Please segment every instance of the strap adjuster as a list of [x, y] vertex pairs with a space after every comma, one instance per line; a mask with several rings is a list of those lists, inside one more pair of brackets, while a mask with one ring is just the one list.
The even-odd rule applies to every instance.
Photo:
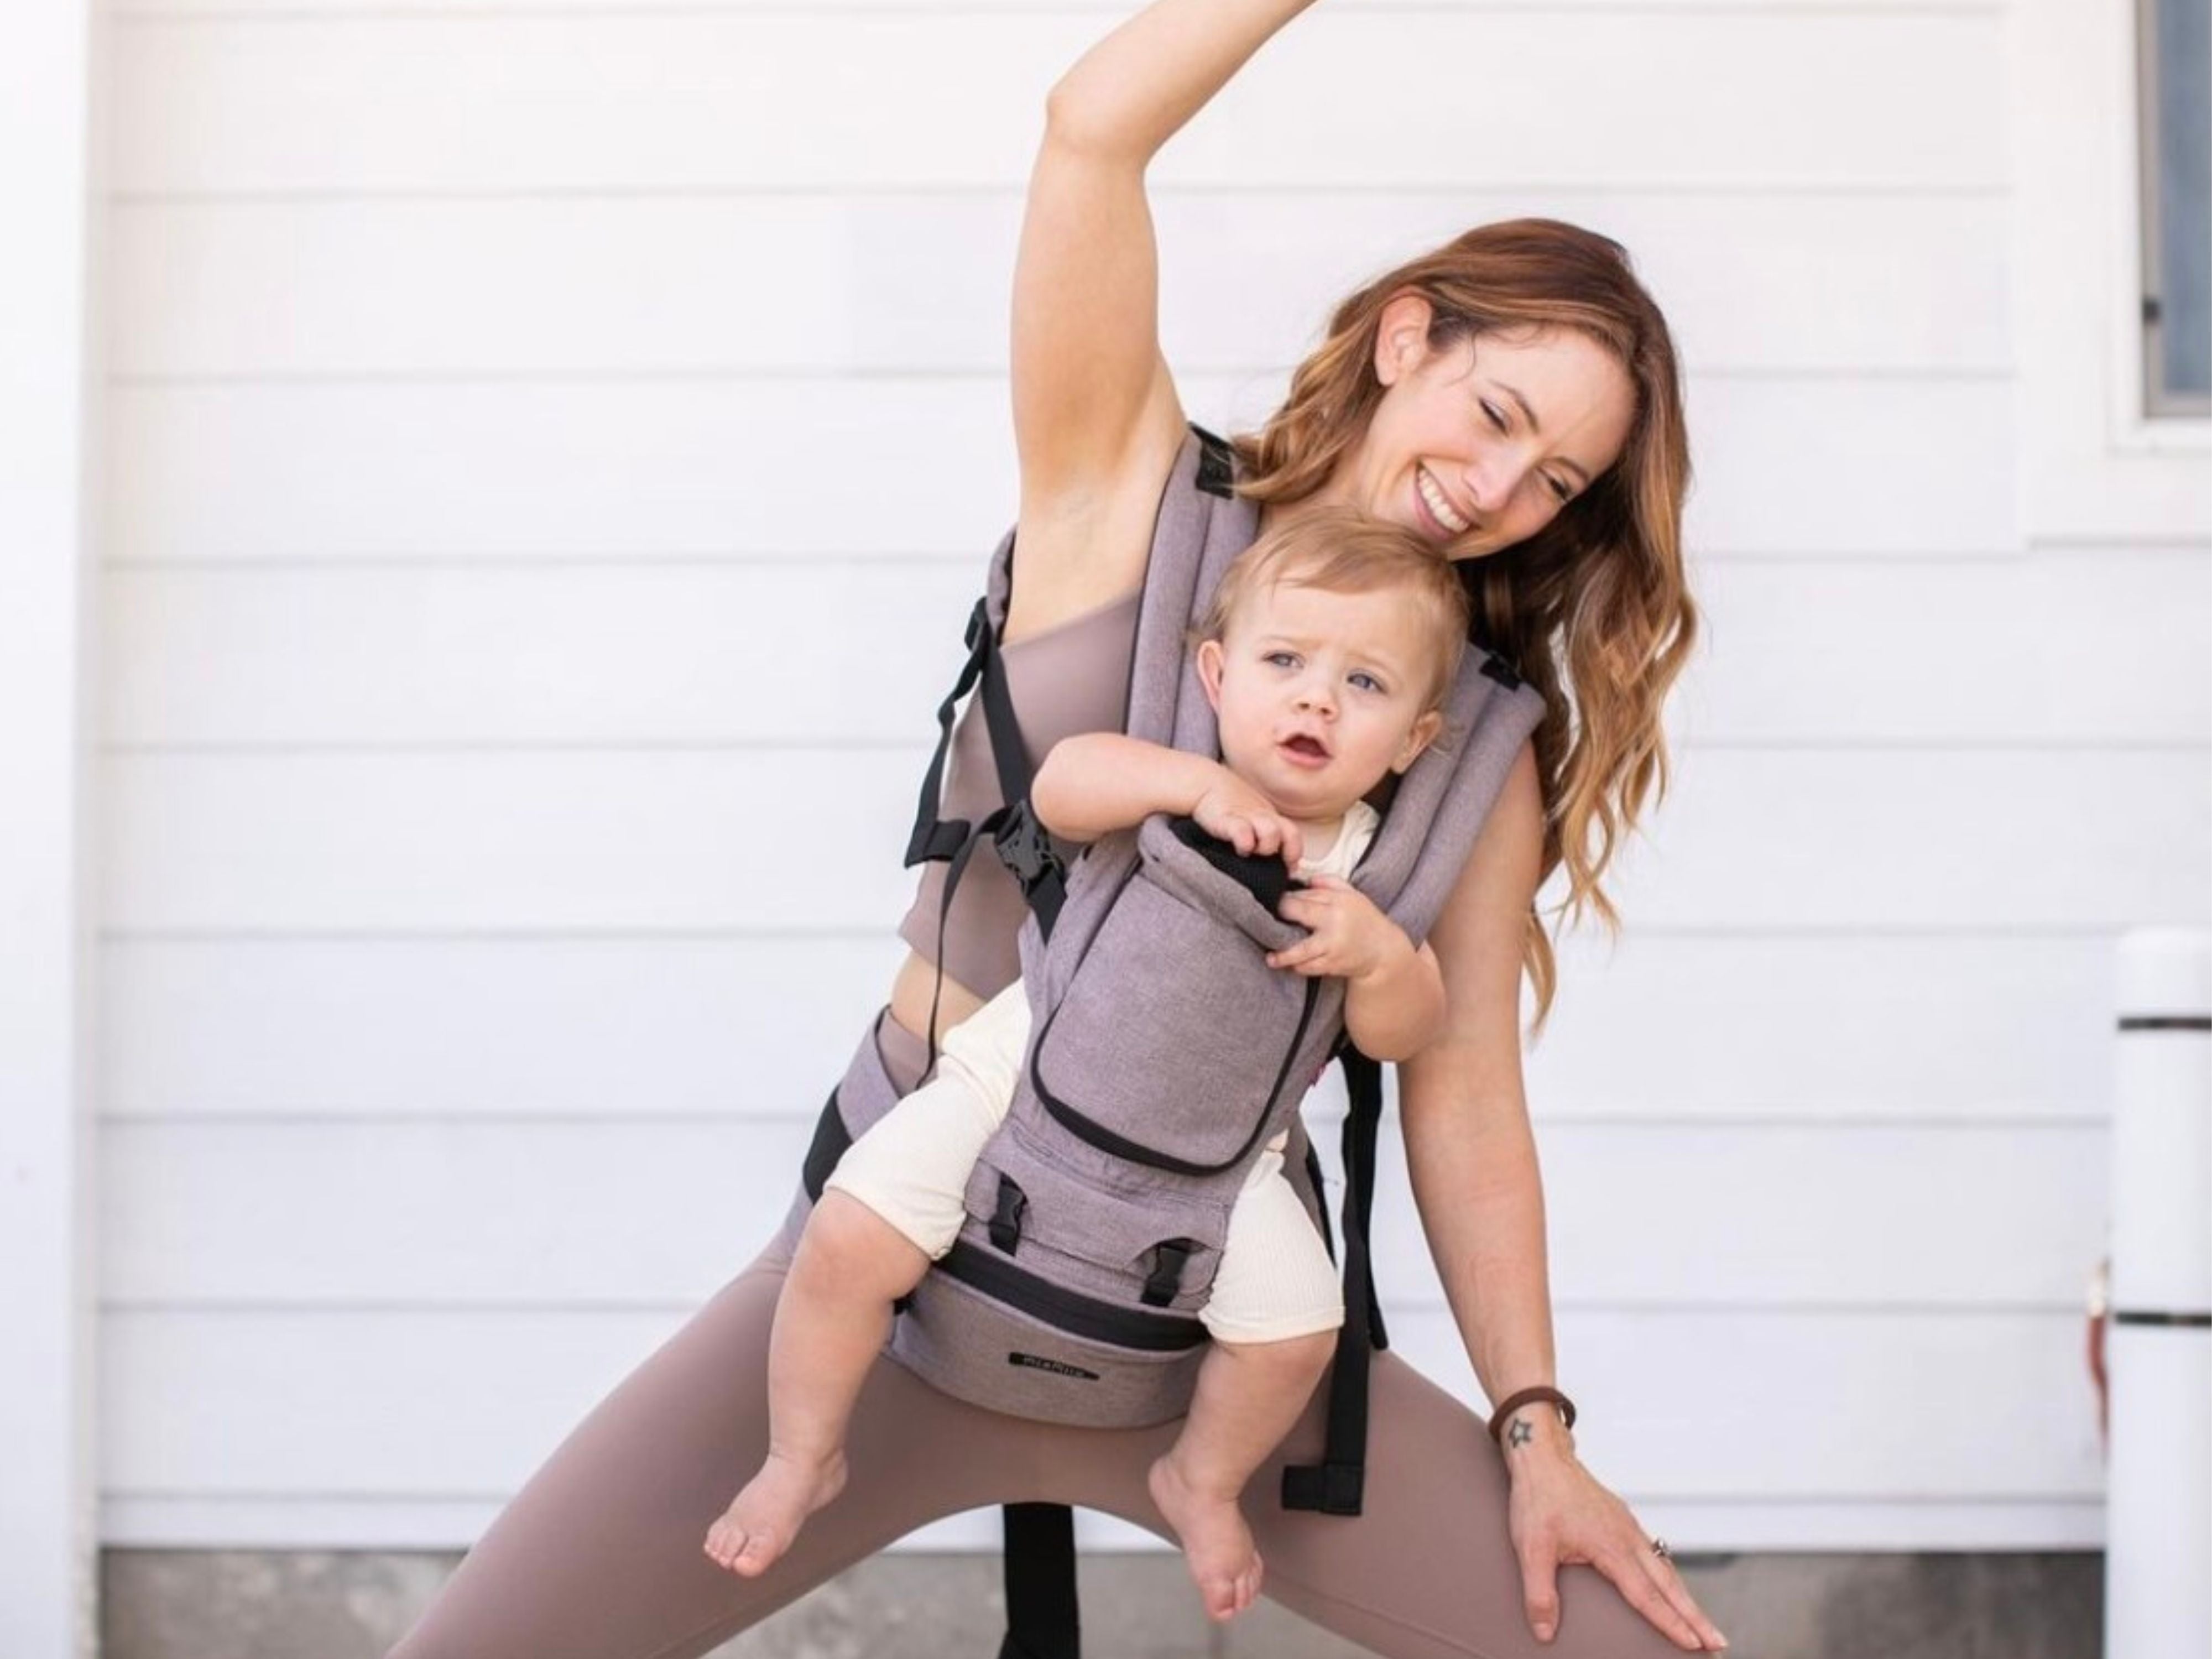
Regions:
[[1182, 1279], [1188, 1262], [1200, 1247], [1197, 1241], [1188, 1238], [1177, 1238], [1162, 1242], [1153, 1248], [1153, 1267], [1139, 1298], [1147, 1306], [1165, 1307], [1170, 1304], [1181, 1289]]
[[994, 1213], [988, 1224], [990, 1238], [994, 1247], [1010, 1255], [1017, 1253], [1028, 1202], [1026, 1195], [1016, 1182], [1001, 1171], [999, 1180]]
[[999, 858], [1012, 875], [1026, 900], [1047, 880], [1065, 880], [1066, 866], [1052, 844], [1048, 832], [1035, 817], [1027, 797], [1007, 806], [991, 831]]

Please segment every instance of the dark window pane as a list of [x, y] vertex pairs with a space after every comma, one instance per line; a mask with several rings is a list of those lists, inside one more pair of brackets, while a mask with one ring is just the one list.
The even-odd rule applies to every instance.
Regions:
[[2150, 341], [2153, 407], [2172, 410], [2212, 397], [2212, 100], [2208, 100], [2208, 80], [2212, 80], [2212, 0], [2150, 0], [2151, 88], [2155, 129], [2146, 135], [2154, 168], [2154, 199], [2148, 204], [2153, 221], [2151, 282], [2160, 304]]

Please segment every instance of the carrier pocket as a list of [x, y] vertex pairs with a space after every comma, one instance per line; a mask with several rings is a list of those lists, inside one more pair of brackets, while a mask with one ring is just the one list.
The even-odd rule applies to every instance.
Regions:
[[1283, 1095], [1292, 1061], [1310, 1026], [1322, 981], [1270, 969], [1260, 947], [1236, 929], [1146, 878], [1141, 864], [1127, 878], [1031, 1046], [1029, 1080], [1045, 1109], [1065, 1128], [1088, 1144], [1129, 1162], [1188, 1176], [1213, 1176], [1237, 1166], [1261, 1140]]

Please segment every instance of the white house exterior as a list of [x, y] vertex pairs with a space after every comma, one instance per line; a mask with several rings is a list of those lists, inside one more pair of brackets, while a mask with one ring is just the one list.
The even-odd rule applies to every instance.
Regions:
[[[86, 1644], [93, 1547], [461, 1548], [579, 1415], [748, 1257], [782, 1213], [819, 1100], [888, 981], [913, 790], [984, 556], [1013, 508], [1004, 313], [1022, 187], [1051, 79], [1127, 7], [942, 0], [43, 0], [0, 18], [0, 869], [4, 1297], [0, 1418], [29, 1449], [27, 1480], [0, 1483], [0, 1652], [43, 1659]], [[1340, 292], [1465, 223], [1529, 212], [1572, 218], [1626, 240], [1677, 329], [1698, 471], [1688, 548], [1709, 634], [1677, 706], [1673, 790], [1612, 879], [1626, 934], [1567, 936], [1557, 1012], [1527, 1071], [1545, 1168], [1561, 1368], [1583, 1457], [1681, 1551], [2096, 1549], [2102, 1476], [2081, 1300], [2104, 1245], [2112, 941], [2129, 926], [2212, 917], [2212, 422], [2142, 423], [2130, 413], [2131, 137], [2125, 0], [1333, 0], [1287, 30], [1155, 167], [1165, 342], [1194, 416], [1220, 430], [1258, 419]], [[1377, 1243], [1397, 1345], [1475, 1399], [1395, 1163]], [[988, 1516], [925, 1534], [937, 1548], [990, 1543]]]

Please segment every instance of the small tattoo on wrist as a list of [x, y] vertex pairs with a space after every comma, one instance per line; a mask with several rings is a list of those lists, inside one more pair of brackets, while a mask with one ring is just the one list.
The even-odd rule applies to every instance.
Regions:
[[1516, 1414], [1508, 1425], [1507, 1441], [1510, 1447], [1516, 1447], [1530, 1443], [1533, 1439], [1533, 1426], [1528, 1419]]

